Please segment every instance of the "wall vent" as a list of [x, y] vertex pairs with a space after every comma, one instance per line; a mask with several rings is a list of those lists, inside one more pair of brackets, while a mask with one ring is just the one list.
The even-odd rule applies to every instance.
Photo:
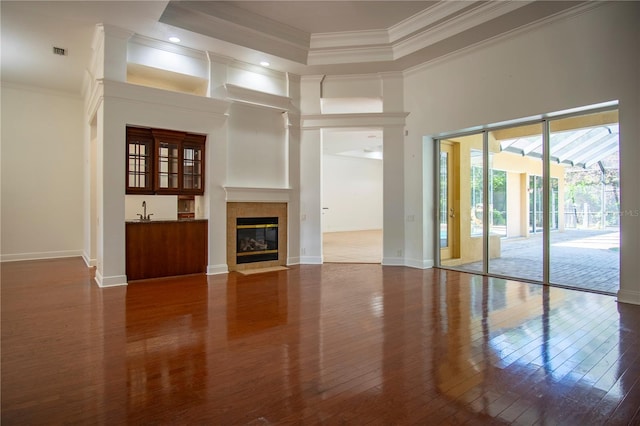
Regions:
[[65, 56], [67, 55], [67, 51], [66, 49], [54, 46], [53, 49], [53, 53], [57, 55]]

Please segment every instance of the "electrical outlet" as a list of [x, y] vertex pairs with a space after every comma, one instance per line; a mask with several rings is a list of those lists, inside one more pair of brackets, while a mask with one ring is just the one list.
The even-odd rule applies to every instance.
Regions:
[[301, 217], [301, 221], [306, 221], [307, 217], [306, 214], [302, 214]]
[[301, 254], [304, 255], [306, 255], [306, 248], [302, 248], [301, 250]]
[[402, 256], [402, 250], [400, 249], [398, 250], [397, 251], [397, 256], [400, 257]]
[[407, 221], [410, 222], [414, 222], [415, 220], [415, 216], [413, 215], [408, 215], [407, 217]]

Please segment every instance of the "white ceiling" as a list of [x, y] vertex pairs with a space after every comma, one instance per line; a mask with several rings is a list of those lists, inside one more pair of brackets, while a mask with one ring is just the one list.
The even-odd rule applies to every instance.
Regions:
[[233, 6], [295, 28], [310, 34], [322, 33], [386, 29], [412, 16], [437, 2], [432, 1], [321, 1], [240, 1], [233, 2]]
[[[183, 46], [255, 63], [266, 58], [274, 69], [300, 74], [346, 74], [402, 70], [576, 6], [582, 2], [508, 0], [504, 1], [179, 1], [14, 1], [1, 0], [0, 4], [1, 26], [1, 69], [3, 82], [36, 86], [79, 94], [91, 59], [94, 28], [99, 23], [125, 28], [141, 36], [164, 41], [171, 35], [179, 35]], [[68, 56], [60, 57], [52, 54], [53, 45], [68, 49]]]
[[[1, 55], [1, 77], [3, 83], [40, 87], [80, 95], [92, 56], [92, 42], [96, 24], [106, 24], [132, 31], [136, 35], [165, 42], [174, 34], [181, 38], [181, 46], [257, 64], [266, 58], [274, 69], [299, 74], [356, 74], [404, 70], [578, 6], [584, 2], [510, 0], [500, 1], [237, 1], [2, 1], [0, 5]], [[325, 134], [325, 152], [334, 154], [380, 150], [381, 136], [378, 130], [348, 129]], [[51, 52], [54, 46], [67, 49], [67, 56], [56, 56]], [[337, 140], [351, 140], [353, 149], [337, 144]]]

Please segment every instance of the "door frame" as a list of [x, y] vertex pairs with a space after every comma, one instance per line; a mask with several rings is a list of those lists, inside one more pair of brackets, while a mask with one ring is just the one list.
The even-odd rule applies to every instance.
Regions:
[[[447, 246], [443, 248], [441, 235], [442, 214], [440, 208], [438, 208], [438, 219], [437, 224], [438, 228], [439, 254], [439, 261], [453, 259], [459, 256], [459, 214], [459, 201], [456, 197], [456, 190], [459, 172], [456, 172], [459, 162], [456, 153], [455, 144], [447, 140], [440, 140], [438, 146], [438, 159], [441, 159], [442, 153], [447, 153], [447, 206], [446, 211], [447, 219], [446, 223], [447, 237]], [[440, 180], [438, 179], [438, 205], [439, 207], [443, 195], [440, 190]], [[438, 176], [441, 176], [441, 161], [438, 161]]]

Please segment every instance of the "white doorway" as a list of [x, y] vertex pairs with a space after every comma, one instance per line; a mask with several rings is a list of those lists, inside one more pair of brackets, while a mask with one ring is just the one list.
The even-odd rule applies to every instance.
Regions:
[[382, 263], [383, 191], [383, 162], [382, 157], [383, 133], [381, 129], [369, 128], [354, 128], [352, 129], [324, 129], [322, 137], [323, 145], [322, 180], [322, 210], [323, 262], [348, 263]]

